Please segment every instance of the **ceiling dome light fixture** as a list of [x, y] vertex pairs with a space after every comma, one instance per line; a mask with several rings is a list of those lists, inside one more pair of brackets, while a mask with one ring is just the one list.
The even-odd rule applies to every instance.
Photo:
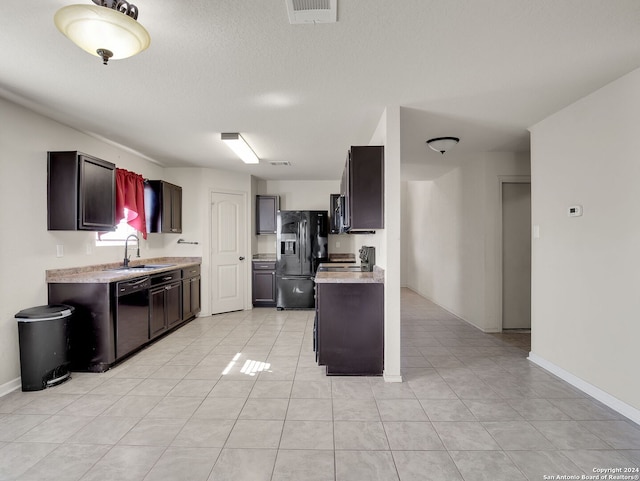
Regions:
[[58, 30], [78, 46], [90, 54], [101, 57], [105, 66], [109, 59], [122, 59], [130, 57], [145, 50], [150, 44], [150, 36], [146, 29], [137, 21], [138, 13], [138, 7], [123, 0], [91, 0], [97, 5], [88, 5], [74, 4], [59, 9], [54, 16], [54, 22]]
[[426, 141], [427, 145], [433, 150], [442, 154], [449, 150], [453, 147], [458, 143], [460, 139], [456, 137], [436, 137], [438, 138], [433, 138]]

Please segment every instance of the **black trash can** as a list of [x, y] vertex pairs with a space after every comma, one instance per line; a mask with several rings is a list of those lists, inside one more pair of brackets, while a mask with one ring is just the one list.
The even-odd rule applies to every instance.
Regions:
[[75, 307], [61, 304], [34, 307], [20, 311], [15, 316], [18, 322], [22, 391], [36, 391], [59, 384], [70, 378], [69, 363], [69, 324]]

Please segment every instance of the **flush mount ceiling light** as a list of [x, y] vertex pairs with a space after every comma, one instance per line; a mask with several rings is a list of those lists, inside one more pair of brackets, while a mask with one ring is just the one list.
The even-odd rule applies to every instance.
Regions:
[[221, 138], [229, 147], [232, 150], [240, 157], [242, 161], [248, 164], [259, 164], [259, 159], [251, 148], [239, 133], [222, 133]]
[[431, 149], [442, 154], [449, 150], [453, 147], [458, 143], [460, 139], [456, 137], [438, 137], [425, 141]]
[[138, 7], [123, 0], [92, 0], [95, 5], [85, 5], [77, 4], [64, 7], [58, 10], [53, 18], [56, 28], [78, 46], [90, 54], [101, 57], [105, 66], [109, 59], [122, 59], [130, 57], [143, 51], [150, 45], [150, 36], [146, 29], [137, 21], [138, 13]]

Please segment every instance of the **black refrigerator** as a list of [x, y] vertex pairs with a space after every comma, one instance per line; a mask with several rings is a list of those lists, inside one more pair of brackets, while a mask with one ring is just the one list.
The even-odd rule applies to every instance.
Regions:
[[319, 263], [328, 261], [328, 238], [329, 224], [327, 211], [278, 211], [277, 220], [276, 288], [277, 292], [277, 309], [297, 309], [314, 308], [315, 304], [314, 293], [314, 277]]

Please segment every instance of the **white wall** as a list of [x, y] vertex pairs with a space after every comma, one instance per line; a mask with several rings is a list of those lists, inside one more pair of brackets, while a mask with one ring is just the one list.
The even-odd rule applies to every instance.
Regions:
[[457, 156], [456, 161], [460, 166], [432, 181], [408, 181], [404, 190], [403, 215], [403, 265], [407, 267], [402, 280], [407, 286], [481, 329], [490, 332], [501, 331], [501, 268], [500, 237], [501, 231], [500, 176], [527, 176], [529, 172], [529, 155], [509, 153], [479, 153], [473, 155]]
[[[0, 274], [0, 393], [5, 385], [15, 383], [20, 374], [17, 326], [14, 316], [19, 310], [47, 303], [47, 287], [45, 281], [45, 270], [120, 261], [124, 255], [122, 247], [95, 247], [95, 232], [79, 232], [47, 231], [47, 150], [78, 150], [112, 162], [118, 166], [139, 173], [148, 178], [162, 178], [162, 168], [140, 157], [41, 116], [0, 98], [0, 216], [0, 223], [3, 227], [0, 243], [0, 264], [3, 268]], [[165, 254], [164, 242], [160, 236], [149, 235], [149, 241], [141, 241], [142, 257], [155, 257]], [[56, 258], [56, 245], [63, 245], [64, 257]]]
[[[640, 385], [638, 381], [638, 340], [640, 336], [640, 221], [637, 211], [640, 201], [640, 137], [637, 132], [640, 121], [640, 70], [636, 70], [575, 103], [532, 127], [532, 223], [540, 227], [540, 239], [534, 239], [532, 254], [532, 354], [539, 361], [546, 361], [635, 409], [636, 420], [640, 420]], [[584, 216], [575, 218], [567, 217], [567, 208], [575, 203], [584, 206]]]
[[[254, 202], [253, 191], [253, 181], [251, 175], [214, 169], [192, 168], [167, 168], [165, 172], [165, 179], [183, 187], [183, 232], [178, 235], [166, 235], [165, 248], [167, 255], [190, 256], [202, 256], [202, 315], [208, 315], [212, 313], [211, 298], [211, 192], [242, 194], [246, 201], [245, 219], [252, 219]], [[252, 229], [248, 223], [246, 232], [245, 275], [245, 292], [244, 309], [251, 308], [251, 277]], [[177, 244], [177, 238], [183, 238], [187, 241], [196, 241], [199, 245], [189, 245]]]
[[401, 299], [400, 295], [401, 277], [401, 186], [400, 169], [401, 161], [400, 106], [387, 106], [371, 139], [370, 145], [385, 145], [384, 175], [385, 179], [384, 195], [385, 201], [385, 229], [378, 231], [373, 235], [369, 235], [366, 244], [376, 246], [376, 263], [385, 269], [385, 316], [384, 377], [387, 382], [398, 382], [402, 381], [401, 372]]

